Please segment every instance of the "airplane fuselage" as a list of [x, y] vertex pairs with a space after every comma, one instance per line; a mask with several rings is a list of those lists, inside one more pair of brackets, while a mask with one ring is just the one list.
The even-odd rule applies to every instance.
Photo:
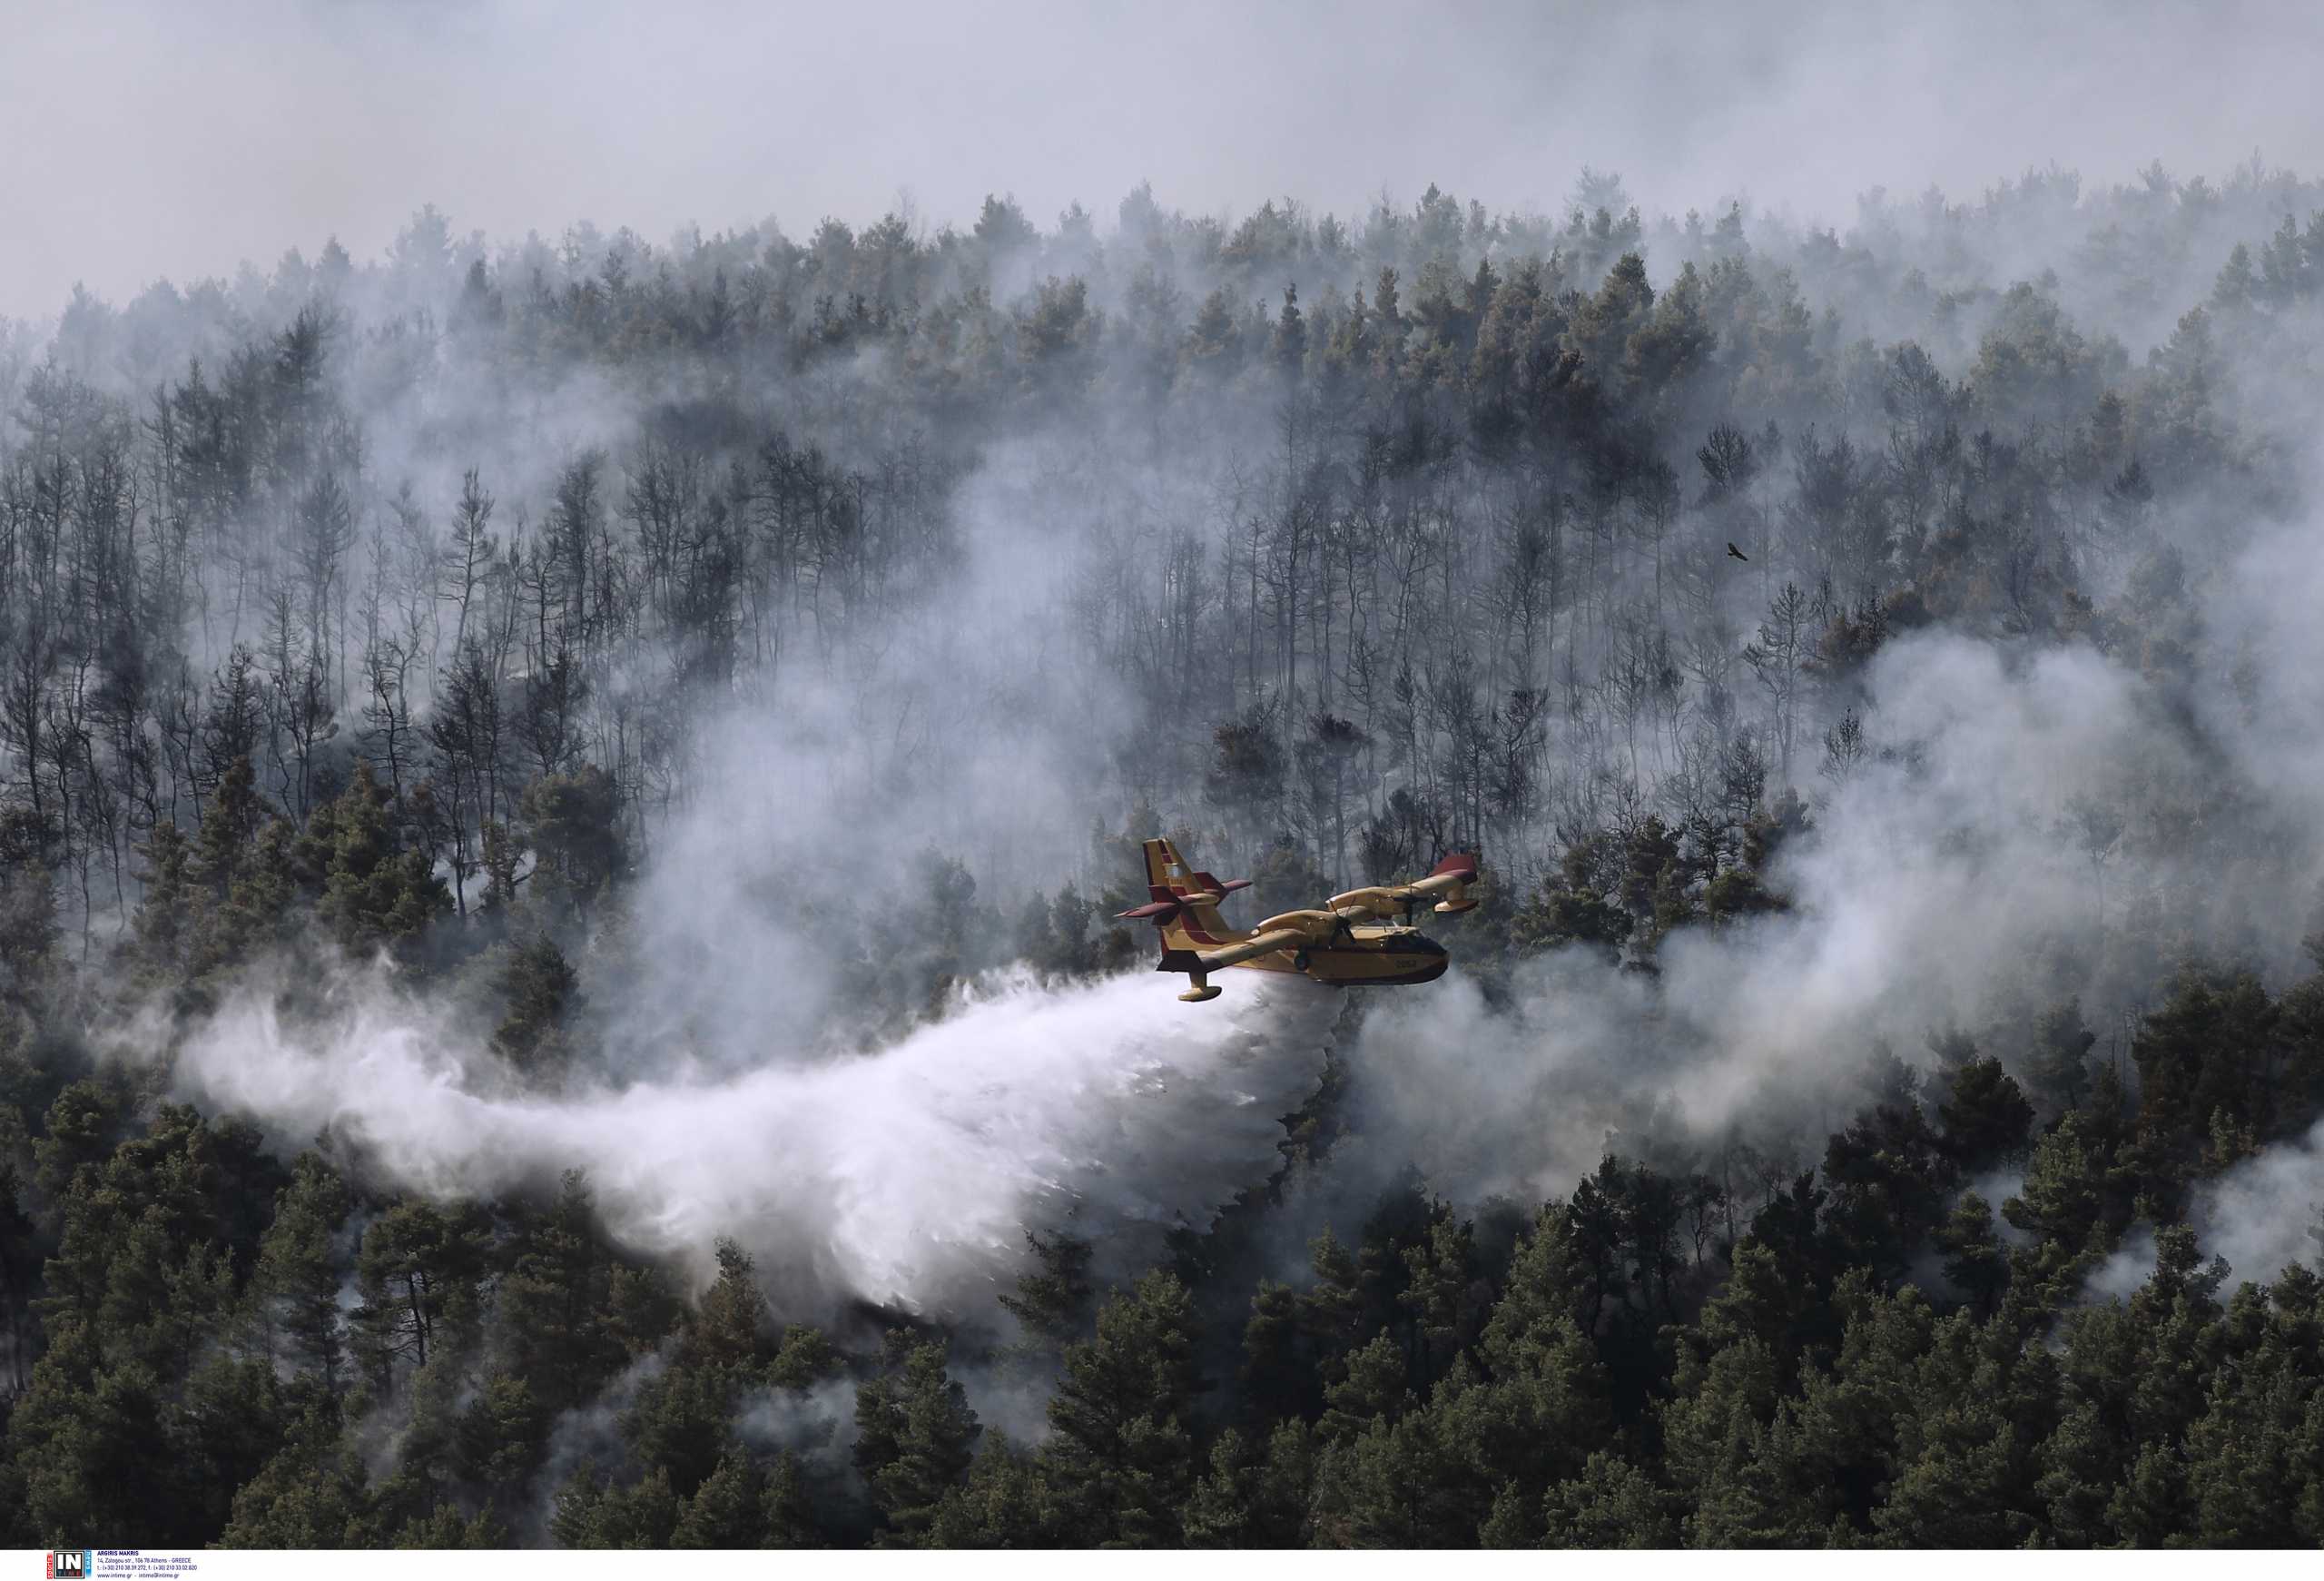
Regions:
[[1238, 967], [1269, 972], [1303, 973], [1316, 981], [1337, 986], [1383, 986], [1413, 984], [1434, 981], [1447, 971], [1449, 961], [1444, 948], [1416, 930], [1389, 926], [1357, 926], [1344, 930], [1330, 943], [1281, 950], [1236, 963]]

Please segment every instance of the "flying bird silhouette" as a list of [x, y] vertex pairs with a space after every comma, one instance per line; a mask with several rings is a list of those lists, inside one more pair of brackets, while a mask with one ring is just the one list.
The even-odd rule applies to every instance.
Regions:
[[1731, 557], [1739, 560], [1748, 562], [1748, 558], [1730, 540], [1727, 546], [1727, 553]]

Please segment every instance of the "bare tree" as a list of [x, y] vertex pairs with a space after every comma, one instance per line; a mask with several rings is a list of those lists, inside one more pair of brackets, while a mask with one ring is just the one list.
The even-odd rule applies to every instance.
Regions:
[[1812, 647], [1809, 600], [1795, 582], [1786, 582], [1758, 627], [1758, 639], [1744, 649], [1744, 656], [1768, 697], [1772, 729], [1778, 745], [1778, 774], [1787, 785], [1791, 781], [1791, 761], [1801, 686], [1801, 668]]

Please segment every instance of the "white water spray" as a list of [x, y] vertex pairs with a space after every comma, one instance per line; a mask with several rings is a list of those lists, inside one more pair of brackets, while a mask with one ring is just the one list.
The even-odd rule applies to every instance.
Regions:
[[350, 977], [319, 1018], [290, 1019], [263, 991], [241, 993], [182, 1046], [174, 1074], [180, 1092], [211, 1108], [250, 1112], [286, 1143], [329, 1130], [393, 1185], [427, 1194], [487, 1196], [576, 1167], [587, 1171], [609, 1230], [626, 1246], [704, 1270], [715, 1238], [732, 1235], [757, 1258], [777, 1307], [799, 1316], [850, 1297], [941, 1315], [960, 1311], [1012, 1276], [1025, 1251], [1024, 1229], [1063, 1220], [1098, 1244], [1100, 1271], [1136, 1272], [1174, 1223], [1205, 1225], [1236, 1192], [1263, 1181], [1276, 1164], [1282, 1119], [1314, 1092], [1337, 997], [1303, 980], [1238, 972], [1229, 996], [1201, 1008], [1178, 1003], [1167, 984], [1144, 973], [1055, 992], [1021, 978], [880, 1052], [803, 1067], [773, 1062], [738, 1075], [678, 1071], [619, 1088], [553, 1098], [522, 1094], [473, 1040], [373, 978]]

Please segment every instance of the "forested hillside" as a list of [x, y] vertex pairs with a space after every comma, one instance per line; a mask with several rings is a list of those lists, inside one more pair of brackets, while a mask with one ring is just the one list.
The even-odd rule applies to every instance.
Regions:
[[[1173, 212], [1148, 191], [1042, 225], [997, 194], [968, 232], [892, 212], [871, 227], [486, 239], [424, 208], [381, 260], [320, 253], [0, 329], [0, 1530], [16, 1546], [2306, 1545], [2324, 1532], [2324, 551], [2316, 463], [2324, 351], [2324, 189], [2255, 161], [2231, 173], [2091, 190], [2053, 167], [1966, 202], [1872, 193], [1836, 229], [1746, 210], [1642, 217], [1613, 176], [1584, 171], [1565, 214], [1502, 213], [1437, 190], [1345, 220], [1285, 200], [1231, 220]], [[1212, 872], [1255, 880], [1238, 923], [1481, 850], [1488, 904], [1430, 928], [1457, 965], [1430, 986], [1307, 995], [1228, 971], [1221, 1003], [1186, 1006], [1152, 965], [1137, 842], [1167, 831]]]

